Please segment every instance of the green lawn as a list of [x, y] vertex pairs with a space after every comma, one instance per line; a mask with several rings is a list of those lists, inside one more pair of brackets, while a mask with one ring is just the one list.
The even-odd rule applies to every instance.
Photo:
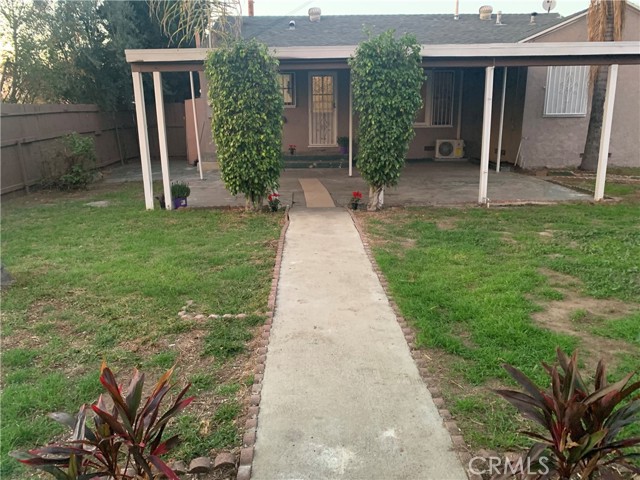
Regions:
[[[0, 477], [23, 478], [27, 475], [14, 460], [7, 458], [7, 451], [44, 444], [64, 430], [44, 415], [57, 410], [75, 412], [83, 402], [93, 402], [101, 390], [97, 376], [103, 357], [121, 378], [126, 379], [135, 365], [148, 373], [149, 382], [175, 363], [181, 384], [191, 380], [197, 400], [173, 428], [185, 433], [186, 441], [176, 455], [185, 458], [239, 445], [239, 430], [236, 423], [244, 408], [243, 402], [251, 384], [247, 346], [264, 320], [281, 221], [280, 215], [208, 210], [145, 211], [141, 185], [95, 186], [91, 191], [72, 194], [41, 193], [2, 202], [2, 260], [17, 282], [2, 294], [2, 368], [1, 456]], [[176, 314], [191, 299], [190, 312], [207, 314], [248, 313], [247, 319], [219, 319], [183, 320]], [[89, 201], [108, 200], [110, 205], [103, 208], [86, 206]]]
[[508, 404], [490, 390], [501, 385], [513, 385], [501, 366], [505, 362], [516, 366], [540, 383], [546, 380], [540, 361], [553, 362], [556, 345], [568, 351], [578, 348], [589, 378], [595, 372], [591, 369], [601, 355], [608, 360], [612, 377], [640, 367], [640, 204], [631, 198], [623, 203], [603, 205], [586, 204], [488, 209], [473, 208], [459, 209], [428, 208], [391, 210], [380, 214], [361, 215], [372, 241], [376, 259], [389, 282], [391, 291], [403, 314], [418, 331], [418, 344], [427, 349], [433, 374], [438, 379], [449, 409], [458, 421], [466, 439], [474, 449], [484, 448], [504, 450], [522, 448], [528, 441], [515, 432], [526, 427]]

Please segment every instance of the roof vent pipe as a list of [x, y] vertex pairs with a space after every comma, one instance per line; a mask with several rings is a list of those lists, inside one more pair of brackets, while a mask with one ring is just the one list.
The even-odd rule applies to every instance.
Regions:
[[459, 18], [459, 0], [456, 0], [455, 5], [455, 9], [454, 20], [458, 20]]
[[295, 30], [296, 24], [294, 20], [291, 20], [289, 23], [289, 30]]
[[309, 20], [312, 22], [319, 22], [321, 17], [321, 9], [317, 7], [313, 7], [308, 10]]
[[496, 25], [504, 25], [501, 21], [502, 15], [502, 11], [498, 11], [497, 13], [496, 20]]
[[492, 17], [493, 7], [489, 5], [485, 5], [485, 6], [480, 7], [479, 11], [480, 19], [483, 20], [491, 20]]
[[535, 25], [536, 24], [535, 20], [537, 15], [537, 12], [532, 12], [531, 15], [530, 19], [530, 23], [531, 25]]

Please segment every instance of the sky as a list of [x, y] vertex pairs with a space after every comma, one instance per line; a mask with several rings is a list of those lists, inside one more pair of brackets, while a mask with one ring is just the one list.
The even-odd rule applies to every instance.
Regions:
[[[320, 7], [323, 15], [368, 14], [380, 14], [453, 13], [455, 8], [455, 0], [310, 0], [254, 0], [255, 15], [305, 15], [310, 7]], [[486, 5], [493, 5], [494, 13], [500, 10], [504, 13], [530, 13], [534, 11], [541, 13], [543, 0], [459, 0], [460, 13], [478, 13], [479, 6]], [[556, 0], [557, 7], [551, 11], [565, 16], [587, 8], [590, 0]], [[247, 0], [242, 0], [243, 12], [246, 14]]]

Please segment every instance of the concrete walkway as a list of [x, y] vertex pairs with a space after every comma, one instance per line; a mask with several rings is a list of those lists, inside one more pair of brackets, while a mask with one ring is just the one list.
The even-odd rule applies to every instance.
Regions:
[[316, 178], [299, 178], [299, 182], [303, 190], [307, 208], [324, 208], [335, 207], [332, 197], [324, 185]]
[[463, 480], [467, 477], [451, 445], [451, 439], [411, 357], [407, 344], [348, 212], [339, 208], [309, 209], [293, 208], [290, 213], [291, 222], [286, 237], [274, 317], [263, 383], [252, 476], [252, 480], [325, 480], [338, 479], [361, 480]]

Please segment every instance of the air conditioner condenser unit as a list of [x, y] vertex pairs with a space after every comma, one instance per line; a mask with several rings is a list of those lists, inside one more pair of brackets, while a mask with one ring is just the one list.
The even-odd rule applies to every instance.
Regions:
[[435, 159], [458, 159], [464, 157], [464, 140], [437, 140], [436, 143]]

